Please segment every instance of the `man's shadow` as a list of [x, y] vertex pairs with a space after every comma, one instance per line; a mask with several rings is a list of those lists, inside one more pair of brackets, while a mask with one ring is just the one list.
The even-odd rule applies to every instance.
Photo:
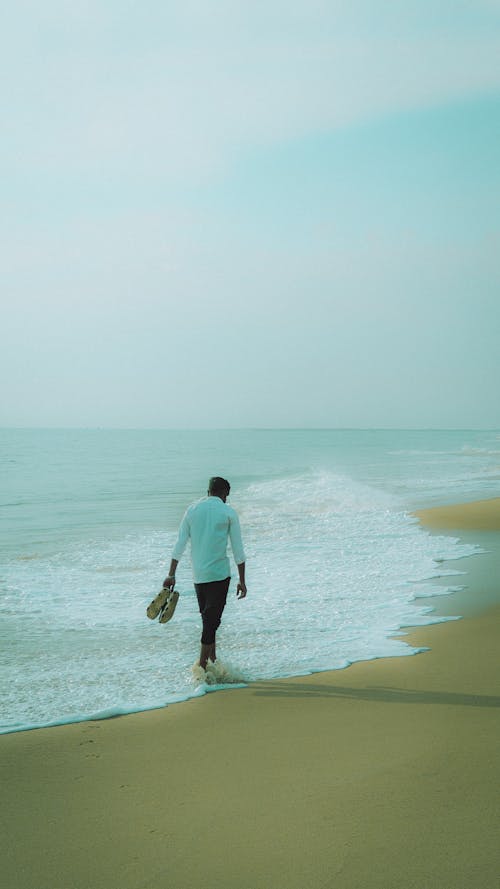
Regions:
[[284, 682], [274, 683], [268, 681], [264, 684], [253, 686], [253, 692], [256, 696], [269, 697], [300, 698], [313, 700], [319, 698], [339, 698], [380, 703], [409, 704], [432, 704], [491, 708], [500, 707], [500, 696], [441, 691], [417, 690], [386, 687], [372, 687], [362, 688], [321, 684], [293, 682], [288, 683]]

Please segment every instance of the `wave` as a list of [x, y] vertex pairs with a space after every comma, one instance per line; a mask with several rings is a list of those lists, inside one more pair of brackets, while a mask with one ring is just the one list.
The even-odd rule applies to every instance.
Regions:
[[441, 563], [480, 551], [453, 538], [428, 534], [406, 510], [401, 498], [342, 473], [316, 469], [240, 486], [237, 503], [247, 551], [249, 596], [240, 603], [231, 591], [219, 636], [223, 659], [234, 665], [225, 680], [193, 684], [190, 667], [198, 651], [199, 621], [187, 557], [177, 572], [181, 597], [174, 620], [164, 627], [146, 620], [145, 609], [159, 580], [175, 536], [174, 532], [129, 532], [114, 539], [77, 540], [32, 562], [13, 558], [4, 569], [5, 592], [0, 630], [7, 658], [3, 732], [114, 716], [156, 708], [205, 693], [212, 687], [236, 687], [240, 676], [247, 682], [344, 668], [355, 661], [416, 653], [402, 638], [401, 628], [444, 620], [417, 602], [420, 597], [436, 595], [435, 577], [457, 577], [461, 572]]

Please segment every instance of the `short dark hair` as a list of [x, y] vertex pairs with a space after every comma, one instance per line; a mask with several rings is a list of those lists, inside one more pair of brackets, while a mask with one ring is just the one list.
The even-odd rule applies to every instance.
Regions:
[[213, 477], [209, 479], [208, 487], [208, 491], [210, 495], [222, 496], [228, 496], [230, 492], [230, 486], [229, 482], [225, 479], [221, 477]]

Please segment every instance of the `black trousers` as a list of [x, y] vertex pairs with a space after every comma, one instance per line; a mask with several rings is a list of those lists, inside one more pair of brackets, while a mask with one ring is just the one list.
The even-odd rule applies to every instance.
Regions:
[[201, 638], [201, 643], [207, 645], [213, 644], [215, 640], [216, 631], [221, 622], [221, 618], [226, 602], [230, 580], [230, 576], [224, 580], [211, 582], [194, 584], [198, 600], [199, 608], [203, 624], [203, 630]]

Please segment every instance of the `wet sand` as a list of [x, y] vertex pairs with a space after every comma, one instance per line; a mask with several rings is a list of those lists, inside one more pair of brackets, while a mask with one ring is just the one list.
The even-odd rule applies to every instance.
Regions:
[[470, 503], [419, 510], [416, 514], [425, 525], [432, 528], [453, 529], [500, 531], [500, 498], [494, 498]]

